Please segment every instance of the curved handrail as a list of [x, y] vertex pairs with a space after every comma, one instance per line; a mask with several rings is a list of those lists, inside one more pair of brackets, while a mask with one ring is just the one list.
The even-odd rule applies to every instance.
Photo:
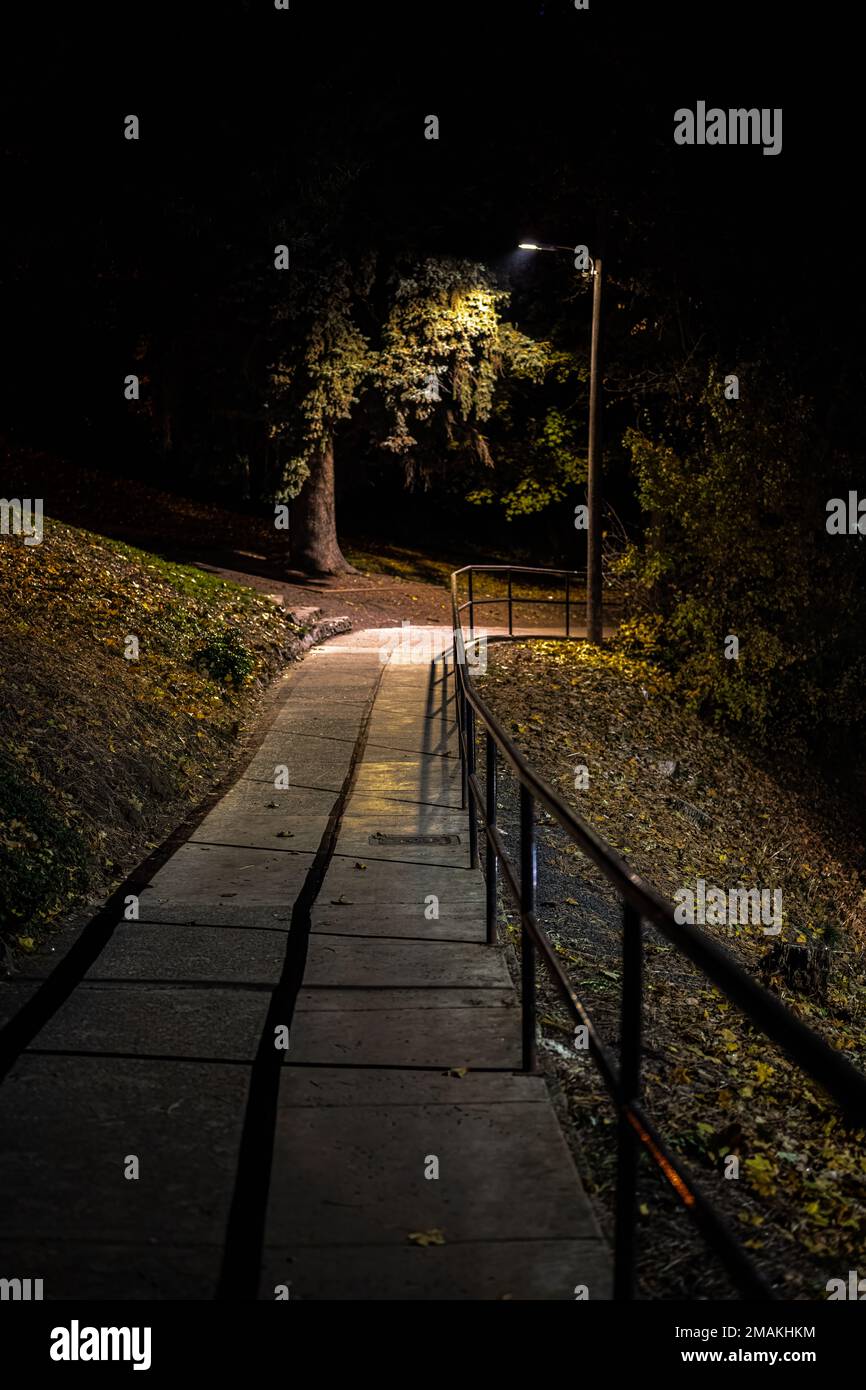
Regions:
[[[474, 604], [482, 602], [471, 594], [472, 575], [487, 572], [529, 573], [546, 578], [576, 578], [575, 572], [504, 566], [467, 566], [451, 574], [454, 679], [466, 806], [470, 817], [470, 857], [477, 864], [477, 807], [487, 841], [487, 878], [488, 942], [496, 941], [496, 881], [499, 865], [521, 915], [525, 1069], [535, 1069], [534, 950], [540, 955], [573, 1019], [587, 1030], [587, 1047], [614, 1099], [620, 1118], [617, 1197], [616, 1297], [632, 1297], [634, 1254], [634, 1195], [636, 1146], [642, 1146], [724, 1261], [739, 1286], [760, 1299], [775, 1296], [743, 1247], [694, 1183], [684, 1165], [672, 1155], [639, 1102], [642, 923], [645, 918], [815, 1080], [831, 1094], [850, 1123], [866, 1129], [866, 1077], [799, 1020], [777, 997], [757, 983], [723, 947], [689, 923], [677, 923], [672, 904], [649, 883], [534, 771], [475, 687], [469, 670], [460, 614], [470, 608], [470, 632], [474, 631]], [[623, 1006], [619, 1070], [615, 1066], [535, 914], [534, 804], [540, 804], [611, 882], [624, 901], [623, 968]], [[504, 757], [517, 777], [521, 792], [521, 873], [518, 881], [496, 826], [496, 752]], [[487, 748], [487, 787], [483, 790], [475, 774], [475, 718], [485, 729]], [[466, 573], [470, 577], [470, 600], [461, 606], [458, 601], [458, 578]], [[533, 598], [514, 599], [509, 581], [509, 602], [538, 603]], [[469, 637], [470, 648], [485, 639]], [[566, 594], [566, 634], [570, 627]]]

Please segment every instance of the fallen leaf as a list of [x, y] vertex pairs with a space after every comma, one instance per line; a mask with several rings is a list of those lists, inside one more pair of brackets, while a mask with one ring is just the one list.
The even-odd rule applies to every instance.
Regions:
[[410, 1242], [416, 1245], [424, 1247], [432, 1245], [443, 1246], [445, 1243], [443, 1232], [437, 1228], [432, 1228], [428, 1231], [414, 1232], [408, 1234], [408, 1238]]

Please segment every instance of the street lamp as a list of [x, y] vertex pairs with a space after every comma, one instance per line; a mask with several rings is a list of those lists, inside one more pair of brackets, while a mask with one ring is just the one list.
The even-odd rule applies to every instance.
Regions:
[[[590, 363], [590, 391], [588, 436], [587, 485], [588, 538], [587, 543], [587, 640], [597, 644], [601, 644], [603, 631], [602, 608], [602, 565], [600, 487], [600, 421], [599, 398], [600, 366], [600, 322], [602, 279], [602, 259], [597, 257], [592, 259], [590, 273], [593, 279], [593, 294]], [[519, 243], [519, 249], [533, 251], [567, 251], [573, 255], [577, 248], [531, 242]]]

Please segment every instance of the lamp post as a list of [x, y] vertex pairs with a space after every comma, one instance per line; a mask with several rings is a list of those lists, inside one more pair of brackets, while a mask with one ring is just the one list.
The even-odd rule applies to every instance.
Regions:
[[[592, 643], [601, 644], [603, 631], [600, 466], [601, 468], [599, 391], [600, 383], [600, 326], [602, 287], [602, 259], [598, 257], [591, 259], [591, 274], [593, 282], [592, 317], [590, 355], [590, 388], [587, 469], [587, 591], [586, 614], [587, 638]], [[519, 243], [519, 249], [531, 251], [566, 251], [574, 255], [576, 248], [530, 242]]]

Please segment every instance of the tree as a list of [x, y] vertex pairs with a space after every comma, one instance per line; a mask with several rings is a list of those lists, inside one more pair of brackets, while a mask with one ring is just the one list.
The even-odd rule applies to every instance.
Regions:
[[[723, 374], [715, 367], [703, 385], [694, 384], [662, 429], [630, 429], [626, 435], [646, 523], [642, 542], [627, 550], [622, 567], [631, 581], [634, 617], [623, 626], [618, 639], [637, 654], [653, 656], [676, 675], [680, 689], [692, 708], [760, 738], [821, 735], [826, 747], [866, 731], [866, 663], [855, 615], [864, 577], [864, 557], [854, 538], [827, 535], [827, 496], [844, 496], [845, 459], [832, 460], [810, 403], [757, 364], [741, 364], [737, 373], [749, 392], [742, 402], [725, 399]], [[738, 639], [737, 659], [730, 659], [725, 646], [732, 635]]]
[[482, 265], [461, 259], [433, 258], [384, 267], [368, 255], [353, 266], [343, 259], [303, 283], [299, 275], [279, 313], [283, 322], [291, 323], [292, 335], [283, 345], [272, 368], [271, 435], [286, 447], [280, 496], [296, 498], [292, 511], [292, 563], [309, 573], [329, 574], [348, 569], [337, 539], [334, 493], [335, 439], [338, 427], [361, 402], [376, 442], [402, 459], [407, 477], [459, 462], [470, 454], [489, 464], [493, 462], [481, 427], [491, 414], [497, 380], [510, 370], [538, 376], [545, 370], [546, 349], [501, 320], [500, 309], [508, 297]]
[[277, 500], [296, 499], [291, 516], [291, 558], [294, 566], [310, 574], [330, 574], [351, 570], [337, 539], [334, 488], [334, 437], [337, 424], [350, 416], [361, 383], [372, 369], [374, 360], [368, 341], [353, 320], [354, 301], [369, 288], [369, 268], [364, 266], [355, 274], [346, 260], [339, 260], [330, 271], [316, 274], [311, 284], [295, 289], [278, 314], [285, 321], [290, 319], [296, 332], [302, 315], [302, 333], [284, 347], [271, 372], [272, 398], [268, 403], [271, 415], [270, 437], [287, 448]]

